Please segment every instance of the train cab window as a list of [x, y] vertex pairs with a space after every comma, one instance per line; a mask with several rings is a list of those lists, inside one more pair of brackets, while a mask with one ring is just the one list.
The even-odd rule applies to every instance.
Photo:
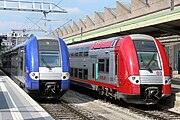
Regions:
[[137, 52], [138, 58], [139, 66], [141, 70], [160, 70], [161, 68], [160, 60], [157, 52]]
[[158, 52], [155, 44], [154, 41], [140, 40], [135, 40], [133, 41], [137, 52], [138, 60], [139, 64], [139, 68], [142, 70], [146, 70], [150, 71], [155, 70], [160, 70], [161, 68], [161, 64]]
[[51, 67], [55, 67], [60, 66], [60, 62], [59, 53], [55, 51], [53, 52], [49, 52], [51, 51], [47, 52], [49, 51], [43, 52], [45, 51], [41, 52], [40, 50], [39, 54], [40, 58], [40, 66], [43, 67], [49, 67], [47, 66]]
[[105, 67], [105, 60], [103, 59], [99, 59], [98, 62], [98, 68], [99, 66], [98, 70], [99, 68], [99, 72], [104, 72], [105, 69], [104, 65]]
[[136, 51], [157, 51], [157, 49], [155, 43], [153, 41], [139, 40], [135, 40], [133, 41], [136, 49]]
[[60, 67], [61, 65], [60, 52], [58, 51], [60, 51], [58, 43], [58, 41], [44, 40], [40, 40], [38, 41], [39, 57], [39, 61], [40, 67]]

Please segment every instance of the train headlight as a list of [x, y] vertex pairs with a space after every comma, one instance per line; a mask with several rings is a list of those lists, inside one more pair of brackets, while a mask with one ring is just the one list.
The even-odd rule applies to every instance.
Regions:
[[129, 76], [128, 79], [134, 84], [140, 84], [140, 77], [138, 76]]
[[165, 76], [165, 84], [171, 84], [171, 77], [169, 76]]
[[32, 72], [29, 74], [31, 78], [35, 80], [39, 80], [39, 72]]
[[67, 72], [65, 73], [63, 73], [62, 76], [62, 80], [68, 80], [70, 78], [70, 74]]
[[31, 76], [34, 77], [35, 75], [34, 71], [33, 73], [32, 71]]

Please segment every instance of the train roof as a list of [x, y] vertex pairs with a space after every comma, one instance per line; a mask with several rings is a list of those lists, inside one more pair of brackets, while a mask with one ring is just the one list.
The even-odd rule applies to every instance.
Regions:
[[134, 40], [140, 40], [138, 39], [143, 40], [151, 40], [155, 39], [151, 36], [143, 34], [130, 34], [132, 35], [121, 36], [110, 38], [98, 40], [88, 42], [80, 43], [72, 45], [69, 45], [68, 48], [76, 48], [89, 47], [89, 49], [97, 49], [106, 48], [110, 48], [115, 47], [117, 41], [122, 39], [123, 38], [127, 37], [125, 36], [129, 36]]
[[54, 36], [50, 36], [52, 35], [48, 36], [50, 35], [46, 36], [36, 36], [36, 37], [38, 40], [43, 39], [56, 39], [57, 41], [58, 37]]
[[140, 40], [138, 39], [145, 40], [153, 40], [154, 38], [152, 36], [143, 34], [130, 34], [132, 35], [128, 35], [134, 40]]
[[46, 39], [52, 39], [56, 40], [59, 38], [55, 36], [48, 36], [50, 35], [46, 36], [36, 36], [32, 35], [28, 37], [27, 36], [27, 40], [21, 43], [7, 51], [3, 52], [6, 53], [16, 50], [18, 48], [23, 48], [27, 43], [27, 42], [35, 37], [36, 37], [38, 41], [39, 40], [43, 39], [41, 40]]
[[106, 48], [114, 47], [114, 45], [115, 41], [116, 41], [123, 38], [122, 36], [120, 36], [116, 37], [110, 38], [98, 40], [88, 42], [80, 43], [72, 45], [68, 45], [69, 48], [78, 48], [85, 47], [89, 47], [89, 49], [93, 49]]

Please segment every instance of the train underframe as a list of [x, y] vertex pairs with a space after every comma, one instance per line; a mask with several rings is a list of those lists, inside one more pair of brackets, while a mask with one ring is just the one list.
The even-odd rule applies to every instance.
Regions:
[[37, 90], [26, 90], [28, 89], [24, 90], [31, 96], [35, 98], [56, 98], [58, 99], [62, 96], [68, 91], [66, 90], [62, 90], [61, 87], [61, 81], [48, 81], [40, 80], [39, 83], [39, 89]]
[[109, 97], [114, 99], [118, 99], [121, 100], [121, 99], [127, 103], [144, 104], [157, 104], [159, 101], [161, 99], [168, 96], [169, 95], [163, 94], [162, 93], [162, 85], [141, 85], [140, 88], [140, 94], [126, 94], [118, 92], [117, 91], [116, 89], [113, 89], [100, 86], [95, 86], [97, 87], [96, 91], [98, 91], [99, 95]]
[[164, 94], [163, 91], [163, 87], [165, 87], [161, 84], [142, 84], [139, 86], [140, 88], [139, 94], [124, 93], [119, 91], [118, 92], [118, 88], [114, 88], [114, 89], [103, 86], [95, 85], [93, 84], [89, 84], [84, 82], [79, 82], [75, 80], [71, 80], [71, 84], [77, 86], [81, 86], [92, 90], [97, 91], [100, 96], [108, 97], [113, 99], [122, 100], [126, 102], [126, 103], [141, 104], [151, 105], [152, 104], [157, 104], [160, 100], [165, 98], [171, 95], [169, 94]]

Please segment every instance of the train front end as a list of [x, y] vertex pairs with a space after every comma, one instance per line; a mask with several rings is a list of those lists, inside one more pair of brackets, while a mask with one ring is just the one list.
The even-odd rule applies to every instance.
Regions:
[[125, 101], [130, 103], [145, 104], [156, 104], [161, 99], [167, 97], [171, 95], [171, 80], [169, 66], [168, 60], [165, 52], [162, 45], [161, 45], [159, 41], [150, 36], [146, 35], [140, 35], [136, 34], [138, 35], [131, 35], [127, 37], [125, 43], [124, 41], [124, 45], [126, 44], [130, 44], [129, 45], [124, 47], [126, 48], [121, 48], [121, 49], [126, 50], [122, 55], [127, 57], [123, 60], [130, 64], [126, 64], [123, 66], [127, 69], [124, 69], [124, 80], [125, 78], [124, 85], [124, 91], [122, 91], [126, 93]]
[[68, 53], [66, 45], [62, 39], [58, 38], [47, 38], [49, 37], [38, 38], [34, 37], [27, 46], [26, 49], [27, 52], [26, 57], [26, 69], [27, 77], [26, 88], [35, 95], [33, 92], [37, 92], [39, 93], [41, 97], [61, 97], [69, 88], [69, 80], [70, 76], [69, 71], [69, 62]]

